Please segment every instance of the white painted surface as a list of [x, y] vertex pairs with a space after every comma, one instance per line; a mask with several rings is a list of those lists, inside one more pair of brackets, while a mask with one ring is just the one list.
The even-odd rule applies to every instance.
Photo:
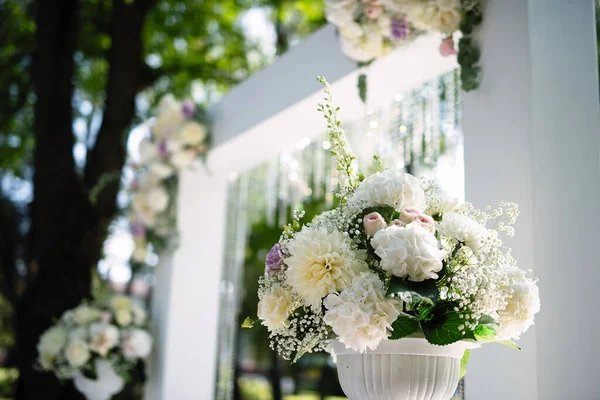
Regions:
[[481, 33], [483, 81], [480, 91], [464, 95], [464, 114], [466, 197], [479, 208], [497, 200], [514, 201], [520, 204], [522, 213], [516, 226], [516, 238], [507, 241], [522, 268], [533, 268], [539, 279], [542, 310], [537, 316], [536, 325], [520, 340], [523, 352], [515, 352], [496, 344], [473, 352], [468, 369], [466, 388], [467, 400], [600, 399], [600, 384], [597, 375], [600, 370], [600, 355], [597, 343], [599, 323], [595, 317], [598, 301], [593, 289], [600, 280], [600, 263], [598, 259], [600, 208], [600, 126], [597, 59], [595, 45], [593, 0], [534, 0], [489, 0]]

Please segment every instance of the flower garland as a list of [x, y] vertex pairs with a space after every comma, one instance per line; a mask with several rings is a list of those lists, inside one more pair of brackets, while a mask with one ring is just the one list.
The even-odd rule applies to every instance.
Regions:
[[41, 335], [38, 345], [38, 366], [44, 371], [51, 371], [61, 380], [73, 379], [79, 376], [94, 376], [101, 373], [95, 369], [98, 360], [107, 361], [114, 372], [126, 382], [129, 378], [129, 374], [140, 360], [144, 361], [151, 352], [153, 339], [147, 329], [147, 314], [143, 307], [134, 300], [118, 294], [106, 304], [100, 303], [94, 304], [82, 303], [74, 309], [66, 311], [55, 324]]
[[[394, 340], [416, 335], [435, 345], [446, 345], [459, 341], [500, 342], [516, 348], [515, 342], [533, 323], [534, 315], [540, 308], [538, 288], [530, 273], [520, 269], [501, 239], [501, 234], [512, 236], [519, 211], [517, 204], [501, 202], [499, 207], [485, 212], [447, 196], [432, 182], [418, 179], [399, 169], [389, 169], [364, 178], [352, 166], [353, 155], [346, 141], [328, 85], [321, 79], [326, 85], [326, 101], [317, 108], [325, 115], [331, 134], [332, 152], [338, 159], [341, 187], [337, 193], [340, 203], [338, 207], [323, 213], [310, 222], [303, 220], [303, 212], [295, 212], [293, 222], [285, 226], [281, 238], [267, 255], [264, 274], [259, 281], [258, 317], [270, 332], [271, 347], [287, 359], [296, 360], [305, 353], [327, 349], [329, 340], [335, 339], [356, 351], [375, 350], [382, 340]], [[250, 327], [253, 322], [248, 319], [243, 326]]]
[[[346, 55], [359, 63], [359, 66], [367, 66], [374, 60], [384, 55], [393, 49], [408, 43], [424, 32], [438, 32], [443, 35], [439, 50], [441, 55], [446, 56], [457, 55], [458, 62], [461, 67], [462, 88], [467, 91], [478, 89], [479, 83], [480, 67], [476, 66], [480, 57], [480, 50], [472, 35], [474, 27], [482, 22], [481, 0], [326, 0], [325, 12], [327, 20], [337, 27], [341, 48]], [[358, 83], [361, 100], [366, 101], [366, 74], [360, 74]], [[459, 31], [463, 34], [456, 50], [454, 42], [454, 34]]]
[[197, 160], [205, 157], [210, 139], [206, 124], [207, 116], [191, 101], [180, 103], [171, 95], [167, 95], [159, 102], [156, 118], [150, 121], [150, 136], [141, 141], [139, 147], [140, 162], [133, 165], [136, 175], [131, 185], [132, 198], [128, 214], [130, 229], [134, 239], [135, 246], [132, 256], [132, 262], [139, 264], [145, 262], [150, 244], [155, 254], [173, 244], [173, 231], [176, 225], [176, 198], [179, 172], [192, 166]]

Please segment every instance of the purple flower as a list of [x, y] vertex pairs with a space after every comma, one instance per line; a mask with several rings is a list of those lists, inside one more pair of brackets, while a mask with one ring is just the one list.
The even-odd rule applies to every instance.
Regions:
[[409, 26], [405, 18], [400, 19], [393, 19], [391, 22], [391, 35], [393, 39], [398, 40], [406, 40], [409, 35]]
[[145, 235], [145, 229], [144, 225], [140, 222], [135, 222], [130, 224], [130, 231], [133, 236], [137, 238], [146, 236]]
[[182, 112], [185, 118], [187, 119], [191, 119], [194, 115], [196, 110], [195, 109], [195, 104], [191, 101], [187, 100], [189, 101], [184, 102], [182, 108]]
[[159, 154], [164, 157], [168, 155], [168, 150], [167, 143], [164, 141], [160, 141], [159, 144]]
[[277, 242], [271, 249], [266, 258], [265, 267], [266, 265], [266, 272], [270, 275], [274, 274], [280, 270], [283, 263], [283, 259], [281, 255], [281, 245]]

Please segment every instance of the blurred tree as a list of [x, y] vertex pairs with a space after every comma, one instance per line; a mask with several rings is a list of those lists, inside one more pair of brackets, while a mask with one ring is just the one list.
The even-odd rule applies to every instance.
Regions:
[[[249, 7], [258, 7], [273, 16], [279, 55], [299, 36], [309, 33], [323, 22], [321, 2], [306, 1], [194, 0], [0, 0], [0, 92], [8, 94], [0, 97], [0, 181], [6, 195], [2, 200], [0, 258], [0, 290], [16, 317], [16, 349], [14, 362], [20, 371], [17, 399], [72, 399], [81, 397], [69, 385], [61, 386], [51, 374], [42, 374], [34, 368], [38, 336], [64, 311], [90, 296], [92, 272], [102, 255], [102, 246], [109, 225], [118, 210], [116, 199], [119, 188], [119, 179], [126, 157], [126, 143], [131, 126], [146, 116], [150, 108], [162, 94], [170, 92], [179, 96], [188, 95], [193, 83], [208, 101], [266, 63], [260, 47], [246, 38], [239, 18]], [[99, 193], [94, 202], [89, 199], [92, 189]]]

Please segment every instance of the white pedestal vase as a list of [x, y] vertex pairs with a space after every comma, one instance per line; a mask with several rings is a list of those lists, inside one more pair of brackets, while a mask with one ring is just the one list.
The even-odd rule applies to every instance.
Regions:
[[74, 385], [77, 389], [79, 391], [86, 396], [87, 400], [109, 400], [116, 394], [123, 390], [125, 382], [114, 370], [108, 361], [104, 360], [96, 360], [96, 369], [97, 379], [92, 379], [85, 377], [82, 373], [78, 372], [73, 376]]
[[460, 362], [465, 350], [479, 347], [478, 343], [463, 341], [444, 346], [430, 345], [424, 338], [403, 338], [399, 340], [383, 340], [374, 351], [368, 350], [363, 354], [347, 348], [337, 340], [332, 343], [337, 362], [339, 380], [343, 390], [350, 400], [450, 400], [457, 388], [460, 371]]

